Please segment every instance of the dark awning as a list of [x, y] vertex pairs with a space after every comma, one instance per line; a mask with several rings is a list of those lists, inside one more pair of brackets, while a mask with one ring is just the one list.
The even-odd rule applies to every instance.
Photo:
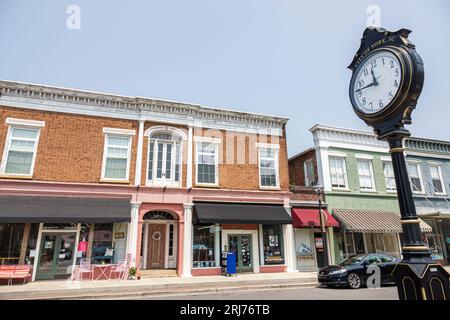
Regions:
[[235, 223], [268, 224], [291, 224], [291, 218], [284, 207], [280, 205], [252, 204], [236, 203], [202, 203], [196, 202], [194, 208], [194, 213], [193, 220], [195, 224], [202, 223]]
[[131, 210], [130, 199], [104, 198], [56, 197], [30, 196], [28, 197], [22, 196], [0, 196], [0, 223], [82, 223], [101, 223], [126, 222], [130, 220]]

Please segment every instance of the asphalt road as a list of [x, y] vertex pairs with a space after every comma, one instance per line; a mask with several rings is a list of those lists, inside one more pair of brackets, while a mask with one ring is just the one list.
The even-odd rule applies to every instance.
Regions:
[[218, 300], [398, 300], [397, 288], [394, 286], [383, 286], [382, 288], [374, 289], [363, 288], [354, 290], [345, 288], [330, 288], [322, 287], [310, 288], [286, 289], [252, 291], [229, 293], [216, 293], [169, 296], [156, 296], [145, 298], [147, 300], [207, 300], [211, 299]]

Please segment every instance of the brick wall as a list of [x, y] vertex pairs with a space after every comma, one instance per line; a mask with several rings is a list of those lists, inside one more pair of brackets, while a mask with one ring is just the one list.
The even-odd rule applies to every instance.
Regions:
[[294, 158], [289, 161], [289, 179], [290, 185], [301, 186], [305, 186], [304, 162], [308, 160], [312, 159], [314, 164], [314, 171], [315, 181], [318, 181], [317, 162], [314, 149], [311, 149]]
[[[100, 183], [105, 137], [102, 129], [105, 127], [135, 130], [135, 134], [132, 138], [132, 145], [129, 178], [129, 184], [134, 184], [138, 131], [139, 125], [138, 121], [115, 119], [42, 111], [4, 107], [0, 106], [0, 152], [3, 152], [8, 126], [5, 122], [7, 117], [22, 119], [45, 121], [45, 126], [41, 130], [34, 172], [33, 180], [44, 181], [76, 182], [87, 183]], [[215, 135], [221, 138], [222, 143], [219, 148], [219, 188], [228, 189], [253, 190], [259, 190], [259, 172], [256, 142], [271, 143], [279, 144], [279, 168], [280, 190], [289, 191], [289, 180], [285, 128], [281, 137], [268, 137], [234, 132], [230, 135], [224, 131], [215, 131]], [[148, 138], [144, 136], [142, 160], [142, 185], [146, 183], [147, 173], [148, 151]], [[182, 178], [182, 187], [186, 187], [187, 165], [187, 141], [183, 141]], [[194, 135], [204, 135], [211, 136], [211, 130], [194, 130]], [[195, 143], [194, 141], [192, 177], [195, 185]], [[146, 122], [144, 127], [145, 131], [152, 126], [165, 124]], [[237, 160], [243, 147], [245, 150], [242, 163]], [[169, 125], [182, 129], [187, 133], [187, 127], [183, 126]], [[227, 144], [235, 146], [227, 149]]]
[[127, 129], [132, 129], [137, 132], [132, 138], [132, 154], [130, 164], [130, 183], [133, 183], [135, 169], [138, 123], [134, 121], [85, 116], [24, 109], [10, 108], [0, 106], [0, 149], [3, 155], [8, 126], [5, 122], [7, 117], [22, 119], [45, 121], [45, 126], [41, 130], [37, 152], [33, 180], [46, 181], [100, 183], [105, 136], [103, 132], [104, 127]]

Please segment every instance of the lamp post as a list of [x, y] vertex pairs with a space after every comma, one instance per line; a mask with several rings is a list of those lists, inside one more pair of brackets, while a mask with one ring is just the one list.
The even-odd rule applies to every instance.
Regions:
[[325, 266], [329, 264], [328, 257], [328, 250], [327, 246], [328, 242], [327, 243], [326, 228], [325, 223], [323, 218], [322, 209], [322, 204], [321, 197], [323, 194], [321, 187], [317, 186], [315, 189], [316, 195], [317, 193], [318, 198], [319, 216], [320, 226], [322, 237], [324, 252], [324, 264]]

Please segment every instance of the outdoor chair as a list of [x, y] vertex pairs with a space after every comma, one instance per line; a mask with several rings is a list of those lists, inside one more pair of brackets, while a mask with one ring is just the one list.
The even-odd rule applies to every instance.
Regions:
[[110, 273], [110, 279], [113, 274], [115, 275], [119, 275], [117, 279], [122, 280], [126, 280], [128, 276], [129, 266], [129, 260], [120, 260], [118, 264], [113, 266], [112, 267]]
[[81, 259], [78, 267], [78, 271], [76, 275], [76, 280], [80, 281], [84, 279], [83, 275], [86, 274], [90, 275], [89, 276], [89, 280], [93, 280], [94, 274], [91, 265], [90, 261], [85, 260]]

